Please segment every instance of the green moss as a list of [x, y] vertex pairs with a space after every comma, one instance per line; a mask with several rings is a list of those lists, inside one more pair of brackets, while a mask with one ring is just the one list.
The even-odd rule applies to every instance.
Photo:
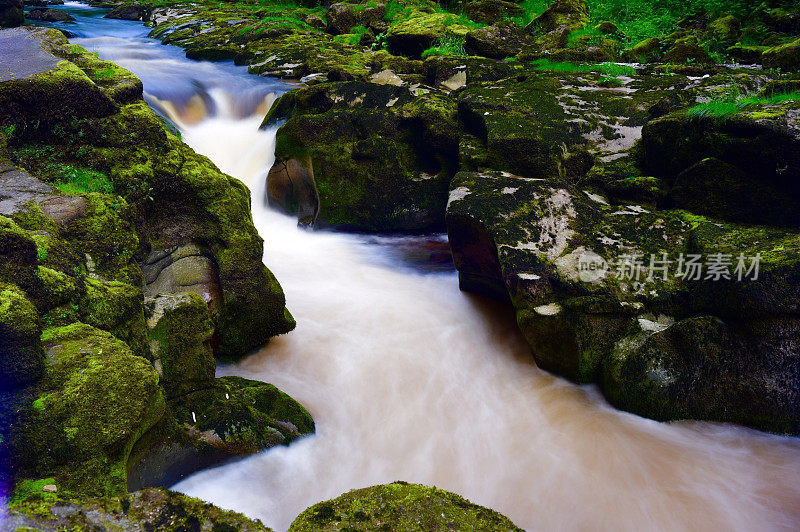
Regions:
[[388, 525], [391, 529], [411, 531], [451, 530], [521, 530], [509, 520], [495, 511], [473, 504], [459, 496], [440, 489], [402, 482], [376, 486], [351, 491], [335, 499], [318, 503], [302, 512], [291, 525], [290, 532], [364, 530], [382, 530]]
[[100, 193], [109, 194], [113, 193], [113, 185], [105, 174], [86, 169], [70, 167], [65, 167], [61, 182], [55, 182], [55, 187], [65, 194], [75, 195], [95, 192]]
[[107, 333], [78, 322], [66, 327], [52, 328], [43, 332], [42, 340], [46, 345], [50, 362], [40, 388], [40, 395], [20, 431], [19, 454], [15, 459], [22, 474], [30, 478], [47, 471], [55, 477], [64, 496], [103, 496], [126, 493], [125, 462], [134, 442], [164, 414], [165, 404], [156, 373], [146, 360], [133, 355], [127, 346]]

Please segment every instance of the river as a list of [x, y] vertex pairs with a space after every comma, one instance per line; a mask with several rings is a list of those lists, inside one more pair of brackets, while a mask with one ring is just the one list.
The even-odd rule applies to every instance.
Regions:
[[509, 309], [459, 291], [456, 273], [447, 267], [421, 268], [402, 251], [417, 243], [400, 237], [369, 237], [297, 229], [295, 220], [269, 210], [264, 203], [265, 175], [272, 162], [275, 131], [257, 129], [272, 97], [291, 88], [287, 83], [253, 76], [227, 62], [198, 62], [185, 59], [181, 50], [146, 38], [147, 29], [139, 23], [98, 18], [105, 12], [70, 1], [64, 6], [78, 21], [68, 26], [74, 41], [130, 69], [143, 80], [149, 103], [178, 124], [185, 142], [251, 187], [255, 224], [265, 240], [264, 261], [285, 288], [288, 306], [298, 321], [297, 329], [233, 365], [219, 366], [218, 375], [237, 375], [272, 382], [304, 404], [317, 422], [315, 436], [189, 477], [172, 488], [258, 519], [277, 530], [286, 530], [294, 517], [309, 505], [352, 489], [397, 480], [436, 485], [499, 511], [527, 530], [684, 530], [691, 529], [780, 530], [800, 527], [800, 441], [729, 425], [695, 422], [659, 423], [612, 409], [594, 387], [578, 387], [536, 368]]

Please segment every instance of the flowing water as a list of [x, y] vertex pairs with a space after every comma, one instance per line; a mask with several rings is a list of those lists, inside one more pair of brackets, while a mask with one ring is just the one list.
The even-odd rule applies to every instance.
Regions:
[[174, 489], [247, 514], [278, 530], [286, 530], [294, 517], [309, 505], [352, 489], [397, 480], [435, 485], [500, 511], [528, 530], [710, 529], [771, 530], [800, 528], [800, 440], [773, 436], [730, 425], [693, 422], [662, 424], [617, 411], [607, 405], [594, 387], [577, 387], [537, 369], [508, 309], [459, 291], [455, 272], [413, 268], [397, 250], [415, 243], [401, 238], [372, 238], [297, 229], [294, 219], [272, 212], [264, 204], [265, 175], [272, 161], [275, 130], [259, 131], [258, 126], [272, 96], [290, 88], [280, 82], [253, 77], [227, 63], [191, 62], [178, 50], [145, 38], [146, 30], [136, 23], [98, 19], [98, 10], [81, 11], [80, 4], [66, 4], [79, 21], [71, 27], [76, 42], [126, 66], [142, 78], [150, 104], [177, 123], [186, 142], [252, 188], [254, 221], [265, 242], [264, 260], [280, 280], [298, 328], [236, 364], [218, 368], [218, 375], [238, 375], [272, 382], [306, 405], [316, 421], [318, 433], [301, 441], [188, 477]]

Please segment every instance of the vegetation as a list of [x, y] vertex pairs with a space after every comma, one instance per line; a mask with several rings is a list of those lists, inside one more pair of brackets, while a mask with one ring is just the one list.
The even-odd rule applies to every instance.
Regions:
[[435, 45], [425, 50], [422, 54], [422, 58], [424, 59], [430, 56], [441, 55], [462, 56], [467, 55], [464, 49], [464, 38], [448, 37], [443, 38], [439, 39]]
[[755, 96], [757, 95], [746, 96], [730, 95], [691, 107], [688, 111], [688, 115], [697, 117], [708, 116], [722, 117], [731, 115], [750, 108], [767, 105], [777, 105], [792, 101], [800, 101], [800, 92], [776, 94], [770, 96]]

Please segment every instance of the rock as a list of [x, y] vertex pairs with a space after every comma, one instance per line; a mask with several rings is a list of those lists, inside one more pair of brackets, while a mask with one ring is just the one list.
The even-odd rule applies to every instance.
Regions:
[[774, 31], [780, 32], [793, 33], [800, 31], [800, 13], [794, 5], [795, 9], [785, 9], [789, 5], [783, 7], [779, 6], [769, 7], [765, 3], [756, 10], [755, 15], [759, 17], [764, 24]]
[[145, 287], [144, 291], [147, 297], [156, 297], [161, 294], [172, 294], [184, 292], [192, 292], [200, 295], [209, 306], [216, 309], [222, 304], [223, 298], [219, 282], [219, 274], [210, 252], [193, 243], [174, 247], [161, 251], [152, 251], [142, 266], [145, 280]]
[[587, 25], [590, 19], [589, 12], [589, 8], [585, 0], [556, 0], [540, 15], [529, 24], [525, 29], [528, 33], [535, 32], [547, 33], [564, 28], [570, 32], [582, 29]]
[[728, 47], [725, 52], [737, 62], [744, 64], [760, 64], [762, 60], [762, 54], [770, 47], [764, 46], [752, 46], [738, 45], [739, 44]]
[[268, 177], [269, 203], [301, 217], [300, 221], [318, 227], [333, 227], [366, 231], [424, 231], [442, 227], [447, 183], [456, 163], [458, 127], [455, 104], [440, 93], [413, 95], [407, 86], [380, 85], [357, 82], [346, 82], [312, 87], [285, 96], [277, 102], [265, 120], [265, 124], [289, 118], [277, 133], [276, 161]]
[[764, 430], [786, 433], [797, 433], [800, 428], [800, 398], [797, 391], [800, 359], [796, 354], [799, 325], [796, 319], [774, 321], [742, 327], [738, 324], [727, 324], [710, 315], [683, 320], [675, 324], [644, 328], [639, 324], [635, 325], [624, 339], [619, 341], [604, 367], [602, 385], [605, 394], [613, 405], [660, 420], [693, 418], [743, 423]]
[[45, 485], [42, 489], [43, 492], [50, 493], [55, 493], [59, 490], [57, 490], [57, 486], [54, 484], [47, 484], [49, 485]]
[[290, 532], [323, 531], [339, 531], [349, 529], [376, 530], [390, 523], [392, 528], [413, 531], [446, 530], [521, 530], [505, 517], [490, 509], [476, 505], [455, 494], [440, 489], [402, 482], [394, 483], [353, 490], [334, 499], [318, 503], [302, 512], [290, 526]]
[[473, 30], [466, 35], [465, 44], [465, 49], [469, 55], [477, 55], [497, 59], [502, 59], [515, 56], [527, 47], [532, 46], [533, 42], [530, 36], [525, 33], [512, 21], [501, 21], [493, 25]]
[[154, 367], [158, 371], [168, 399], [213, 387], [214, 383], [216, 365], [210, 343], [214, 332], [213, 324], [208, 307], [202, 297], [194, 293], [179, 293], [168, 295], [160, 295], [145, 302], [148, 312], [147, 321], [150, 341], [149, 345]]
[[334, 3], [329, 6], [325, 14], [325, 18], [327, 21], [327, 26], [326, 31], [334, 35], [344, 34], [348, 34], [353, 27], [357, 25], [358, 21], [352, 4], [340, 3]]
[[714, 62], [708, 52], [691, 39], [677, 41], [666, 53], [663, 58], [663, 61], [669, 63], [703, 63], [710, 64]]
[[518, 4], [504, 0], [471, 0], [466, 4], [465, 11], [467, 15], [472, 21], [489, 24], [494, 24], [509, 18], [520, 16], [524, 13], [524, 9]]
[[667, 179], [673, 178], [691, 166], [709, 157], [714, 157], [765, 183], [784, 191], [780, 202], [794, 196], [791, 183], [800, 178], [800, 152], [797, 144], [800, 139], [796, 118], [798, 103], [789, 101], [785, 104], [744, 109], [722, 120], [712, 116], [700, 117], [690, 117], [683, 113], [672, 114], [648, 123], [642, 131], [642, 155], [645, 168], [652, 170], [654, 175]]
[[[46, 373], [38, 390], [38, 398], [34, 401], [17, 437], [15, 462], [20, 478], [39, 478], [45, 474], [53, 474], [65, 495], [102, 496], [123, 495], [126, 491], [125, 465], [133, 443], [163, 416], [166, 408], [162, 389], [158, 386], [158, 375], [146, 359], [133, 355], [127, 346], [107, 333], [77, 322], [71, 326], [46, 330], [42, 336], [48, 359]], [[81, 462], [82, 468], [73, 467]]]
[[765, 68], [779, 68], [783, 70], [792, 71], [800, 70], [800, 39], [785, 44], [773, 47], [764, 51], [762, 55], [762, 62]]
[[145, 21], [149, 19], [149, 15], [152, 7], [148, 5], [136, 4], [130, 4], [117, 7], [113, 9], [103, 17], [110, 19], [117, 19], [135, 21]]
[[641, 63], [647, 63], [659, 61], [663, 57], [663, 53], [660, 48], [661, 47], [661, 43], [659, 39], [654, 37], [646, 39], [624, 52], [623, 57], [629, 60]]
[[85, 283], [86, 293], [85, 297], [81, 302], [80, 315], [83, 322], [113, 334], [117, 338], [125, 342], [135, 354], [148, 357], [147, 332], [142, 304], [142, 292], [140, 288], [121, 282], [87, 279]]
[[73, 528], [84, 530], [159, 530], [168, 524], [170, 528], [185, 530], [193, 529], [206, 530], [239, 530], [243, 532], [270, 532], [258, 521], [250, 520], [241, 514], [220, 509], [202, 501], [182, 494], [161, 489], [146, 489], [122, 496], [96, 499], [84, 498], [79, 501], [64, 501], [33, 496], [25, 501], [16, 503], [5, 524], [12, 529], [29, 529], [44, 530]]
[[[33, 383], [41, 377], [44, 371], [44, 355], [40, 340], [41, 328], [40, 320], [36, 308], [28, 299], [23, 292], [16, 287], [5, 283], [0, 283], [0, 386], [8, 390], [15, 389]], [[7, 257], [6, 250], [0, 248], [0, 256], [4, 261]], [[0, 242], [8, 241], [0, 235]]]
[[27, 6], [43, 7], [51, 5], [63, 5], [65, 0], [28, 0], [23, 3]]
[[386, 41], [389, 51], [396, 55], [404, 55], [411, 58], [420, 58], [423, 51], [434, 45], [436, 41], [444, 38], [463, 39], [469, 31], [467, 27], [459, 24], [456, 16], [449, 13], [420, 13], [406, 19], [393, 23], [386, 34]]
[[251, 454], [278, 445], [287, 445], [299, 437], [313, 433], [315, 429], [314, 421], [304, 407], [272, 385], [239, 377], [223, 377], [216, 380], [212, 387], [188, 394], [176, 400], [172, 405], [175, 419], [189, 430], [189, 434], [223, 452], [226, 456]]
[[0, 28], [9, 28], [19, 26], [24, 22], [24, 17], [23, 4], [21, 0], [0, 0]]
[[383, 21], [385, 12], [385, 4], [378, 4], [371, 6], [363, 7], [356, 4], [340, 3], [334, 3], [329, 6], [325, 14], [327, 25], [326, 31], [332, 35], [349, 34], [353, 28], [360, 25], [373, 28], [380, 25]]
[[670, 196], [675, 205], [688, 211], [727, 221], [784, 226], [800, 226], [800, 195], [794, 194], [777, 183], [771, 183], [749, 175], [736, 167], [712, 157], [701, 160], [678, 175], [670, 192]]
[[608, 21], [604, 21], [594, 27], [594, 29], [602, 33], [609, 35], [618, 35], [621, 33], [617, 25], [612, 22]]
[[741, 24], [737, 18], [731, 15], [727, 15], [718, 18], [711, 22], [707, 27], [706, 32], [708, 37], [717, 42], [724, 44], [731, 45], [737, 42], [740, 34], [740, 28]]
[[27, 17], [28, 19], [48, 22], [73, 22], [75, 21], [74, 17], [63, 11], [50, 8], [34, 8], [28, 12]]
[[403, 83], [402, 79], [390, 70], [386, 69], [370, 76], [369, 82], [381, 85], [388, 85], [401, 86]]

